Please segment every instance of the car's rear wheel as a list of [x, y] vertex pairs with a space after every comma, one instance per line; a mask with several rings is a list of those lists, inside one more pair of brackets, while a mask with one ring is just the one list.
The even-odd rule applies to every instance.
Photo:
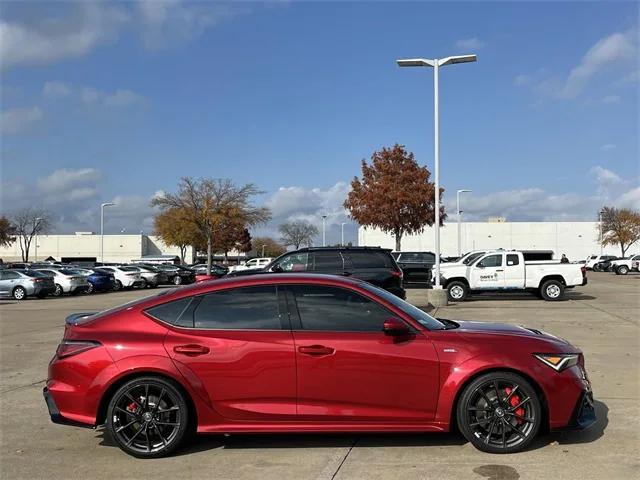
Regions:
[[450, 301], [464, 301], [468, 294], [468, 288], [466, 284], [458, 281], [455, 281], [450, 283], [447, 287], [448, 295]]
[[63, 290], [60, 284], [55, 284], [55, 289], [52, 295], [56, 297], [58, 297], [62, 295], [63, 294]]
[[619, 266], [616, 272], [617, 274], [622, 275], [627, 275], [629, 271], [629, 269], [626, 265], [622, 265], [620, 266]]
[[457, 414], [458, 427], [465, 438], [480, 450], [491, 453], [514, 453], [527, 447], [534, 439], [541, 425], [542, 415], [540, 401], [534, 388], [521, 376], [508, 372], [492, 372], [481, 376], [470, 383], [463, 392], [458, 403]]
[[556, 301], [562, 299], [564, 295], [564, 285], [560, 281], [556, 280], [547, 280], [542, 286], [540, 290], [543, 299], [547, 301]]
[[142, 289], [146, 289], [148, 286], [147, 280], [144, 278], [142, 278], [140, 288]]
[[95, 289], [93, 284], [89, 282], [88, 286], [85, 293], [90, 294], [94, 293]]
[[118, 291], [122, 290], [123, 286], [123, 285], [121, 281], [116, 279], [114, 285], [113, 289], [114, 291]]
[[16, 300], [24, 300], [27, 296], [26, 290], [22, 287], [20, 286], [16, 286], [18, 287], [15, 287], [12, 293], [12, 297]]
[[110, 400], [107, 412], [107, 429], [114, 440], [122, 450], [133, 456], [141, 458], [154, 458], [168, 455], [181, 445], [189, 428], [189, 410], [184, 396], [172, 382], [156, 377], [141, 377], [128, 382], [118, 389]]
[[176, 285], [181, 285], [183, 281], [181, 276], [180, 275], [176, 275], [173, 279], [173, 284]]

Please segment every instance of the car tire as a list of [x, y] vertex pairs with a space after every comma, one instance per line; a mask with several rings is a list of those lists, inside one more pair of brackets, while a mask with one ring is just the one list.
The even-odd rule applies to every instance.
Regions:
[[173, 279], [173, 284], [176, 285], [181, 285], [183, 282], [182, 277], [180, 275], [176, 275]]
[[95, 288], [93, 284], [89, 282], [88, 286], [85, 292], [88, 294], [91, 294], [95, 292]]
[[142, 289], [146, 289], [148, 287], [148, 283], [146, 279], [144, 278], [142, 278], [141, 281], [142, 282], [139, 288]]
[[16, 300], [25, 300], [27, 297], [27, 293], [24, 287], [20, 286], [16, 286], [12, 292], [12, 298]]
[[55, 284], [55, 289], [52, 295], [56, 297], [61, 297], [64, 292], [61, 285], [57, 284]]
[[629, 268], [625, 265], [620, 265], [616, 271], [616, 274], [621, 275], [627, 275], [629, 271]]
[[116, 279], [114, 285], [113, 290], [115, 291], [119, 291], [123, 289], [123, 285], [121, 281]]
[[601, 267], [597, 264], [594, 265], [592, 270], [596, 272], [597, 272], [601, 271]]
[[185, 396], [175, 383], [155, 376], [146, 376], [133, 379], [121, 386], [111, 397], [107, 410], [106, 430], [117, 445], [126, 453], [138, 458], [157, 458], [169, 455], [182, 444], [191, 429], [189, 408]]
[[564, 296], [564, 291], [565, 287], [560, 281], [556, 280], [549, 280], [544, 282], [540, 289], [540, 293], [542, 297], [545, 301], [556, 301], [561, 300]]
[[454, 281], [448, 284], [447, 288], [448, 300], [456, 302], [461, 302], [465, 300], [468, 295], [468, 286], [464, 282], [458, 281]]
[[481, 451], [491, 453], [513, 453], [525, 449], [534, 439], [542, 425], [542, 408], [537, 392], [527, 380], [515, 373], [495, 371], [482, 375], [465, 387], [458, 401], [456, 414], [457, 426], [465, 438]]

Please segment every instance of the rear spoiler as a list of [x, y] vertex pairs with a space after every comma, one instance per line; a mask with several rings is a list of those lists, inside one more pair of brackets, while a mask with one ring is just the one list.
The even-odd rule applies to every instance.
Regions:
[[93, 315], [100, 312], [85, 312], [83, 313], [74, 313], [70, 315], [65, 318], [65, 324], [72, 325], [77, 325], [82, 320]]

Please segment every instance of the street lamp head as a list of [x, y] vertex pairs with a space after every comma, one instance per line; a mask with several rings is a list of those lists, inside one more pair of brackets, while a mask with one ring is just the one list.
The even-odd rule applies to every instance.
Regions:
[[466, 189], [461, 189], [456, 191], [459, 193], [468, 193], [472, 192], [472, 190]]
[[101, 206], [102, 207], [112, 206], [117, 205], [115, 203], [111, 202], [105, 202], [107, 203], [102, 203]]
[[400, 59], [396, 61], [400, 67], [433, 67], [434, 63], [432, 60], [419, 58], [415, 58], [413, 59]]
[[477, 61], [477, 56], [473, 54], [468, 55], [452, 56], [441, 59], [438, 62], [438, 66], [442, 66], [450, 64], [465, 63], [473, 62]]

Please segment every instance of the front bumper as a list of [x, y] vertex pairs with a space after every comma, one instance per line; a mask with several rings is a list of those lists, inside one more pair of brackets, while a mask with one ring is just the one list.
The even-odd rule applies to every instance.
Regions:
[[49, 390], [48, 387], [43, 387], [43, 394], [49, 413], [52, 422], [58, 424], [64, 425], [81, 427], [88, 428], [93, 428], [93, 426], [66, 418], [61, 414], [56, 404], [54, 399]]
[[592, 390], [585, 390], [579, 398], [571, 418], [568, 428], [580, 430], [589, 428], [596, 422], [597, 418], [596, 417]]

